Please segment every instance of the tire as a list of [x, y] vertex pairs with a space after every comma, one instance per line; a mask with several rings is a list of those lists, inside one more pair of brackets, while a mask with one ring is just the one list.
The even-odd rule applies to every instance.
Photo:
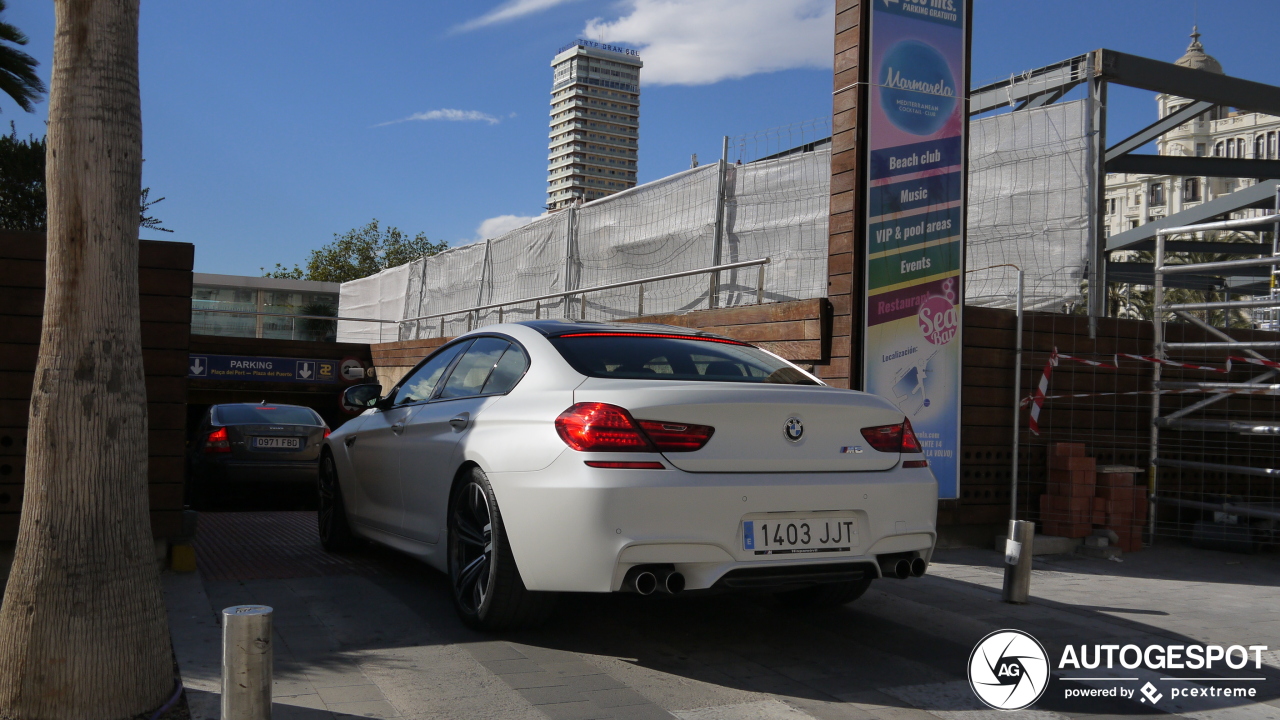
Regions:
[[450, 501], [448, 520], [448, 566], [451, 592], [457, 612], [464, 623], [471, 628], [488, 631], [506, 630], [535, 625], [545, 620], [554, 608], [556, 594], [529, 591], [525, 586], [515, 562], [491, 485], [482, 470], [472, 467], [460, 477]]
[[855, 601], [865, 593], [873, 580], [867, 577], [866, 579], [816, 585], [800, 589], [777, 593], [776, 598], [790, 608], [799, 608], [815, 610], [833, 609]]
[[357, 546], [358, 540], [352, 532], [348, 520], [334, 459], [330, 453], [324, 452], [320, 461], [317, 485], [318, 495], [318, 532], [322, 546], [327, 552], [336, 553], [352, 550]]

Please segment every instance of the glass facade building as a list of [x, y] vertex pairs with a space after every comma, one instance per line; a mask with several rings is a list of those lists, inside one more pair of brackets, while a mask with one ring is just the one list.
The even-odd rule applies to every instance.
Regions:
[[297, 318], [298, 315], [337, 316], [340, 283], [194, 273], [192, 300], [192, 334], [238, 337], [333, 341], [336, 334], [336, 321]]

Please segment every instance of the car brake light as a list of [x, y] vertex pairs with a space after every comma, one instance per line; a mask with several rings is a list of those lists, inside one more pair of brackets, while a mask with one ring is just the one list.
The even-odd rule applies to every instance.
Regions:
[[329, 437], [331, 433], [331, 429], [326, 426], [323, 430], [323, 435], [324, 439]]
[[567, 445], [575, 450], [587, 452], [689, 452], [701, 449], [713, 435], [715, 429], [709, 426], [667, 421], [637, 421], [623, 408], [608, 403], [577, 403], [562, 413], [555, 421], [557, 432]]
[[655, 448], [641, 431], [625, 409], [610, 404], [587, 402], [573, 405], [558, 416], [555, 421], [556, 430], [564, 442], [574, 450], [588, 452], [654, 452]]
[[860, 433], [876, 451], [890, 453], [921, 453], [922, 449], [908, 418], [900, 424], [863, 428]]
[[227, 453], [231, 452], [227, 430], [225, 427], [220, 427], [208, 435], [204, 448], [204, 452], [208, 454], [221, 453]]
[[711, 439], [715, 429], [709, 426], [670, 422], [641, 420], [639, 425], [660, 452], [691, 452], [701, 449]]

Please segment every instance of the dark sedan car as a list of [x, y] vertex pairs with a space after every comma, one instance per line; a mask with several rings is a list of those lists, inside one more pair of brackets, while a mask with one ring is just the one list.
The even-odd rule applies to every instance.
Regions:
[[312, 409], [304, 406], [264, 404], [224, 404], [212, 406], [202, 419], [196, 431], [189, 455], [193, 504], [201, 506], [210, 504], [239, 488], [246, 488], [251, 484], [266, 486], [314, 486], [317, 478], [319, 451], [330, 430], [323, 419]]

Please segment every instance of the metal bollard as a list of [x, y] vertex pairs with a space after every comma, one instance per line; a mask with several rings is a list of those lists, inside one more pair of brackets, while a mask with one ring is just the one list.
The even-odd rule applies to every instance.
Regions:
[[222, 720], [270, 720], [272, 712], [273, 649], [272, 642], [272, 608], [264, 605], [241, 605], [222, 610], [223, 636], [221, 713]]
[[1006, 564], [1002, 597], [1004, 602], [1021, 604], [1028, 602], [1030, 587], [1034, 533], [1034, 522], [1011, 520], [1009, 524], [1009, 532], [1006, 544], [1005, 560]]

